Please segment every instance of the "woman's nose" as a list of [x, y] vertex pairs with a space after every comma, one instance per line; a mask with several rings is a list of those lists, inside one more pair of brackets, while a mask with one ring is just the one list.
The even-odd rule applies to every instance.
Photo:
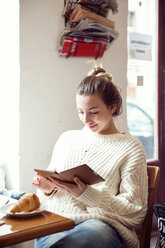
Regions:
[[84, 123], [87, 123], [89, 120], [89, 116], [86, 114], [84, 114]]

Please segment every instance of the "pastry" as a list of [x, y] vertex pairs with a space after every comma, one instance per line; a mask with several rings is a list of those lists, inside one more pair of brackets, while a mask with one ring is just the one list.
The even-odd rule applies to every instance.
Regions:
[[10, 212], [14, 214], [14, 213], [19, 212], [28, 212], [38, 209], [40, 207], [40, 203], [39, 199], [37, 195], [33, 193], [26, 193], [28, 194], [23, 195], [18, 201], [10, 210]]

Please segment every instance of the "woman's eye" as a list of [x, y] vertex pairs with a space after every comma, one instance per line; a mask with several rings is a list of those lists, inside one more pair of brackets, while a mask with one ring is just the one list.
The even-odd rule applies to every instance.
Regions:
[[98, 112], [93, 112], [90, 114], [95, 114], [93, 115], [100, 113]]

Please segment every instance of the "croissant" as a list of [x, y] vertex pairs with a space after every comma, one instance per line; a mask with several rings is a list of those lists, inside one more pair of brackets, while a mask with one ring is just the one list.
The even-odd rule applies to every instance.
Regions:
[[39, 199], [37, 195], [33, 193], [28, 193], [24, 195], [18, 200], [17, 204], [14, 205], [10, 210], [10, 212], [14, 214], [14, 213], [19, 212], [28, 212], [38, 209], [40, 207], [40, 203]]

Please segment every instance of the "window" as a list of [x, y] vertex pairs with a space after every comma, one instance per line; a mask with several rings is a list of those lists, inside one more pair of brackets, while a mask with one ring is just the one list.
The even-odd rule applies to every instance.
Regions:
[[0, 165], [5, 164], [6, 168], [9, 167], [7, 175], [8, 177], [11, 173], [11, 178], [15, 177], [15, 185], [17, 189], [19, 181], [18, 177], [19, 173], [17, 173], [18, 167], [19, 151], [19, 83], [19, 20], [19, 0], [0, 0], [0, 28], [1, 32], [0, 53], [0, 118], [0, 154]]
[[128, 129], [132, 135], [136, 136], [143, 144], [146, 154], [147, 160], [149, 161], [158, 160], [158, 119], [157, 115], [158, 101], [156, 92], [158, 91], [157, 86], [157, 73], [158, 63], [157, 59], [158, 41], [158, 8], [156, 0], [145, 1], [133, 0], [128, 0], [128, 45], [128, 54], [127, 77], [127, 120]]

